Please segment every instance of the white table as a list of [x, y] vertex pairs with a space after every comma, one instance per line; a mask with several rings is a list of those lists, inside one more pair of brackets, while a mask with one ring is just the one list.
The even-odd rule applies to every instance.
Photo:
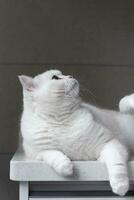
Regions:
[[[123, 198], [113, 195], [109, 186], [108, 180], [108, 176], [105, 164], [97, 161], [86, 161], [74, 162], [74, 174], [69, 177], [62, 177], [55, 173], [54, 170], [49, 167], [45, 162], [39, 161], [28, 160], [21, 151], [17, 151], [12, 159], [10, 163], [10, 179], [14, 181], [19, 181], [20, 188], [19, 193], [19, 200], [58, 200], [56, 199], [64, 200], [62, 199], [71, 200], [103, 200], [105, 197], [105, 200], [119, 200]], [[129, 161], [129, 175], [132, 183], [134, 180], [134, 161]], [[124, 200], [134, 200], [133, 192], [131, 192], [129, 196], [123, 197]], [[133, 183], [131, 187], [132, 191], [134, 188]]]

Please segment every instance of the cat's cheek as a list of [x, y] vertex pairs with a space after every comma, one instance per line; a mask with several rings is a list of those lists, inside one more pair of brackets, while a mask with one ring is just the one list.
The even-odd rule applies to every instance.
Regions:
[[36, 112], [37, 104], [36, 102], [33, 102], [33, 111]]
[[55, 83], [52, 83], [49, 88], [50, 91], [53, 90], [51, 91], [55, 90], [59, 91], [60, 90], [65, 90], [65, 82], [62, 80], [57, 80], [59, 81], [55, 81]]

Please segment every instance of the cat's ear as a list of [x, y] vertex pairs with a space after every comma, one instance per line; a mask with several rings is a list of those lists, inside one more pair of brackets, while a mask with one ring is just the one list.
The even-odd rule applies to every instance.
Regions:
[[19, 75], [18, 77], [23, 88], [29, 91], [33, 91], [34, 87], [34, 83], [33, 78], [25, 75]]

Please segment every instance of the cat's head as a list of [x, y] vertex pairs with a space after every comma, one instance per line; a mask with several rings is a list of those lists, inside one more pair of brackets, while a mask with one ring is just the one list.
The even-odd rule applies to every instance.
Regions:
[[61, 71], [57, 70], [50, 70], [38, 75], [33, 78], [28, 76], [23, 75], [19, 76], [19, 79], [22, 85], [23, 89], [24, 99], [28, 102], [24, 102], [32, 105], [30, 106], [35, 105], [33, 106], [37, 108], [44, 109], [42, 108], [47, 106], [46, 105], [50, 106], [50, 104], [63, 103], [68, 100], [69, 101], [71, 101], [75, 99], [79, 96], [79, 84], [77, 80], [71, 76], [69, 75], [63, 75]]

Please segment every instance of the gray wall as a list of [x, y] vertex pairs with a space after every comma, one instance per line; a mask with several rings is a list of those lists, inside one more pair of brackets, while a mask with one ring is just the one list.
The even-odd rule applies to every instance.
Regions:
[[18, 200], [18, 185], [8, 180], [9, 168], [9, 161], [13, 153], [16, 149], [18, 136], [20, 115], [22, 110], [22, 102], [21, 87], [16, 76], [22, 74], [35, 75], [48, 69], [55, 68], [61, 69], [64, 73], [73, 74], [76, 78], [80, 80], [81, 85], [82, 95], [85, 100], [104, 107], [118, 109], [118, 105], [119, 99], [125, 95], [133, 92], [134, 84], [134, 0], [78, 0], [19, 0], [0, 0], [0, 98], [0, 106], [1, 104], [0, 119], [1, 123], [0, 128], [0, 157], [1, 161], [0, 168], [0, 193], [3, 200]]

